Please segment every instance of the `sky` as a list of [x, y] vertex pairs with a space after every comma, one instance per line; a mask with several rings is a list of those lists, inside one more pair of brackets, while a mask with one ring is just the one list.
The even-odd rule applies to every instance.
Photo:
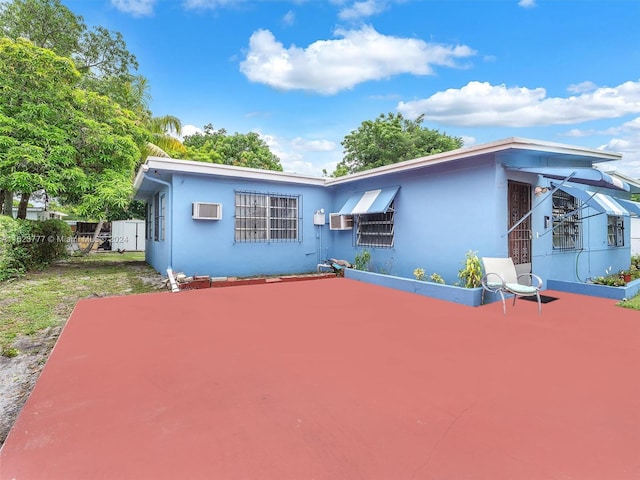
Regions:
[[100, 25], [121, 34], [140, 65], [137, 72], [149, 80], [153, 116], [174, 115], [181, 119], [184, 135], [192, 134], [209, 124], [230, 134], [258, 132], [280, 160], [285, 171], [313, 175], [332, 172], [343, 156], [342, 140], [364, 122], [388, 113], [400, 113], [411, 119], [424, 115], [422, 126], [464, 139], [465, 147], [516, 136], [623, 153], [623, 159], [602, 167], [640, 178], [640, 0], [139, 0], [61, 0], [90, 26]]

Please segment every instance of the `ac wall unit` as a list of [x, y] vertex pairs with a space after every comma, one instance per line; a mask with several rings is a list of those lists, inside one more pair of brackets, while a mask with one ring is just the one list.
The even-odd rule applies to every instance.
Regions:
[[330, 213], [330, 230], [349, 230], [353, 229], [353, 216], [349, 215], [343, 215], [336, 213]]
[[222, 204], [216, 203], [194, 202], [192, 205], [192, 218], [202, 220], [220, 220], [222, 217]]

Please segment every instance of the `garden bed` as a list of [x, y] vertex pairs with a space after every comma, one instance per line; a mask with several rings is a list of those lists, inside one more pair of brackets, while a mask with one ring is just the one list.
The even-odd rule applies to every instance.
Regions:
[[499, 295], [485, 292], [483, 303], [483, 291], [482, 287], [470, 288], [424, 281], [352, 269], [345, 269], [345, 277], [356, 280], [396, 289], [469, 306], [479, 306], [483, 304], [491, 303], [500, 299]]
[[554, 290], [612, 299], [617, 300], [630, 299], [640, 293], [640, 279], [634, 280], [622, 286], [613, 286], [591, 283], [583, 283], [549, 279], [547, 282], [547, 288]]

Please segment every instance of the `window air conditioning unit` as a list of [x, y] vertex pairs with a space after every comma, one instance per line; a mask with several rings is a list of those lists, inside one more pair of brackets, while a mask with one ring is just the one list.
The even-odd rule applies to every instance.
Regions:
[[353, 229], [353, 216], [349, 215], [343, 215], [336, 213], [330, 213], [330, 230], [349, 230]]
[[202, 220], [220, 220], [222, 217], [222, 206], [220, 203], [216, 203], [194, 202], [192, 205], [192, 218]]

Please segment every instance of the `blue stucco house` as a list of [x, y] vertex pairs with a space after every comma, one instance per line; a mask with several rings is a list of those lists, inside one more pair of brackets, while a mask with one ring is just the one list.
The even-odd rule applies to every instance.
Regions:
[[149, 156], [135, 177], [135, 198], [147, 202], [146, 241], [146, 261], [163, 274], [168, 268], [191, 275], [228, 276], [272, 275], [311, 272], [328, 257], [351, 261], [366, 249], [371, 255], [371, 270], [412, 279], [414, 268], [421, 267], [429, 274], [436, 272], [452, 285], [469, 249], [481, 256], [511, 256], [520, 271], [532, 271], [544, 279], [580, 282], [630, 266], [630, 216], [640, 216], [640, 204], [630, 201], [630, 194], [638, 189], [595, 166], [622, 159], [620, 154], [568, 145], [510, 137], [503, 140], [424, 157], [337, 178], [316, 177]]

